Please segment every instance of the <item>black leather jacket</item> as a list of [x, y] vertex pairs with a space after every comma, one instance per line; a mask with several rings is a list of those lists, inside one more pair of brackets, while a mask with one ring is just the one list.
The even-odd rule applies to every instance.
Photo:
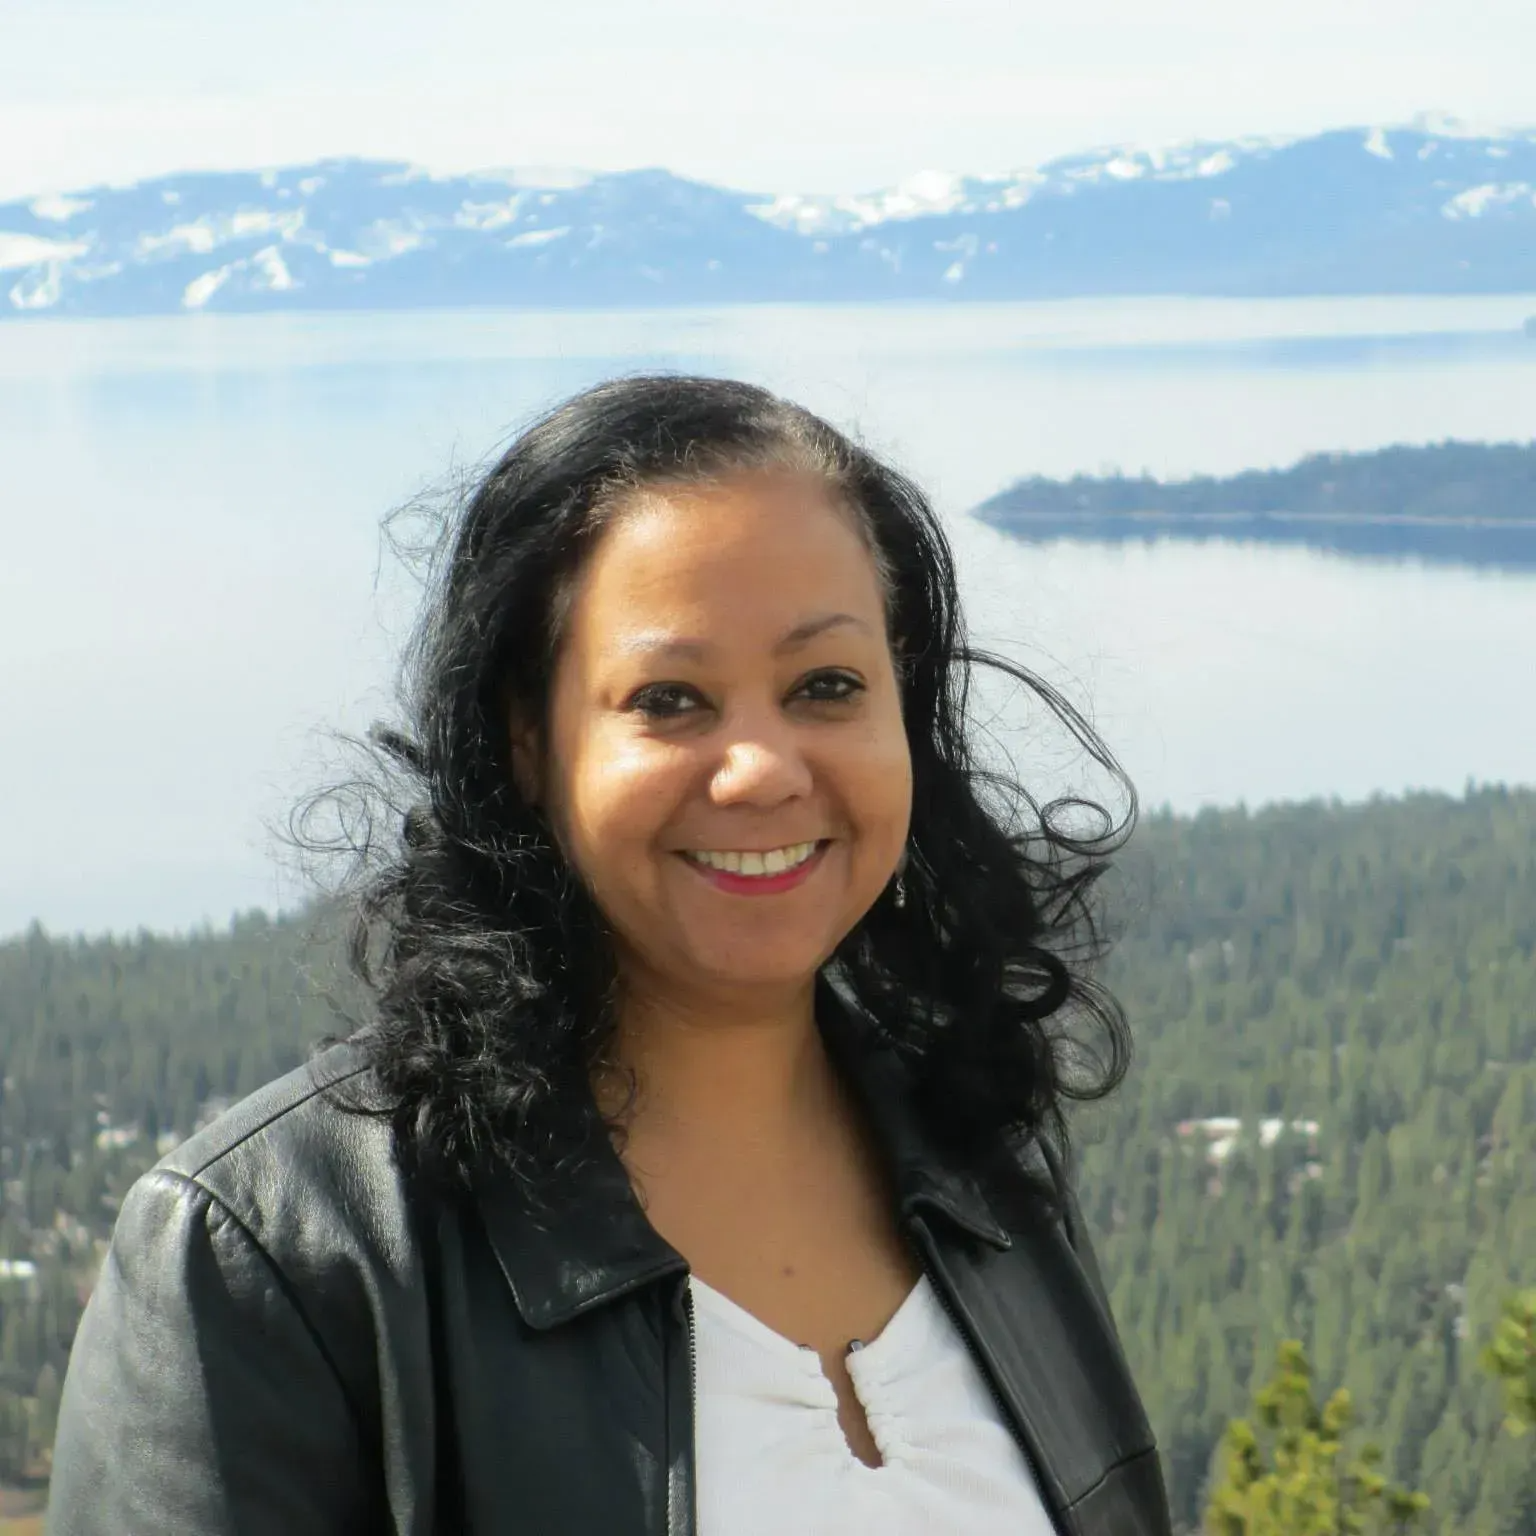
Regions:
[[[48, 1524], [52, 1536], [645, 1536], [694, 1536], [692, 1343], [684, 1261], [646, 1222], [617, 1157], [593, 1170], [580, 1197], [540, 1223], [494, 1178], [458, 1203], [421, 1197], [399, 1173], [386, 1122], [346, 1112], [319, 1085], [367, 1078], [355, 1052], [340, 1046], [246, 1100], [164, 1160], [132, 1188], [73, 1348], [57, 1437]], [[892, 1172], [901, 1228], [990, 1382], [1064, 1536], [1169, 1536], [1169, 1518], [1154, 1440], [1128, 1371], [1074, 1201], [1056, 1178], [1053, 1158], [982, 1179], [943, 1160], [906, 1106], [893, 1057], [865, 1054], [855, 1080]]]

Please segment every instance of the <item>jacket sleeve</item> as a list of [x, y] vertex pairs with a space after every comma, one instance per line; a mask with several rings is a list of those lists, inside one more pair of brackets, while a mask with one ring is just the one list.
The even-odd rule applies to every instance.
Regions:
[[181, 1175], [156, 1169], [135, 1184], [124, 1204], [101, 1276], [80, 1324], [64, 1385], [46, 1527], [52, 1536], [332, 1536], [368, 1528], [358, 1420], [335, 1372], [278, 1270], [249, 1233], [205, 1188]]

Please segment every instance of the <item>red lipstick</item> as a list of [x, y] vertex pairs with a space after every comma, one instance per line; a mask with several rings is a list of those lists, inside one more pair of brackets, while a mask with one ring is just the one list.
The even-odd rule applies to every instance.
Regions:
[[727, 893], [741, 895], [766, 895], [787, 892], [802, 884], [821, 862], [829, 843], [823, 840], [805, 861], [795, 867], [773, 875], [749, 876], [717, 869], [684, 857], [685, 861], [695, 872], [708, 880], [718, 889]]

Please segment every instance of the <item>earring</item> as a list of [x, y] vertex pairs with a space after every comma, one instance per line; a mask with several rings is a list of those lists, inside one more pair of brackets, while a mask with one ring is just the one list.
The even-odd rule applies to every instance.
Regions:
[[894, 904], [897, 909], [903, 909], [906, 905], [906, 893], [903, 876], [898, 876], [895, 883], [894, 896]]

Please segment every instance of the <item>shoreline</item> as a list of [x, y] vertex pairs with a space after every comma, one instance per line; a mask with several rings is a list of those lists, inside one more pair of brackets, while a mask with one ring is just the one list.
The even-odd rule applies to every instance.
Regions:
[[1081, 512], [1024, 511], [999, 514], [975, 510], [984, 522], [1007, 533], [1020, 524], [1048, 524], [1054, 527], [1118, 522], [1135, 523], [1221, 525], [1268, 522], [1348, 527], [1520, 530], [1536, 531], [1536, 517], [1468, 517], [1409, 514], [1344, 513], [1301, 511], [1227, 511], [1187, 512], [1150, 508], [1133, 510], [1085, 510]]

